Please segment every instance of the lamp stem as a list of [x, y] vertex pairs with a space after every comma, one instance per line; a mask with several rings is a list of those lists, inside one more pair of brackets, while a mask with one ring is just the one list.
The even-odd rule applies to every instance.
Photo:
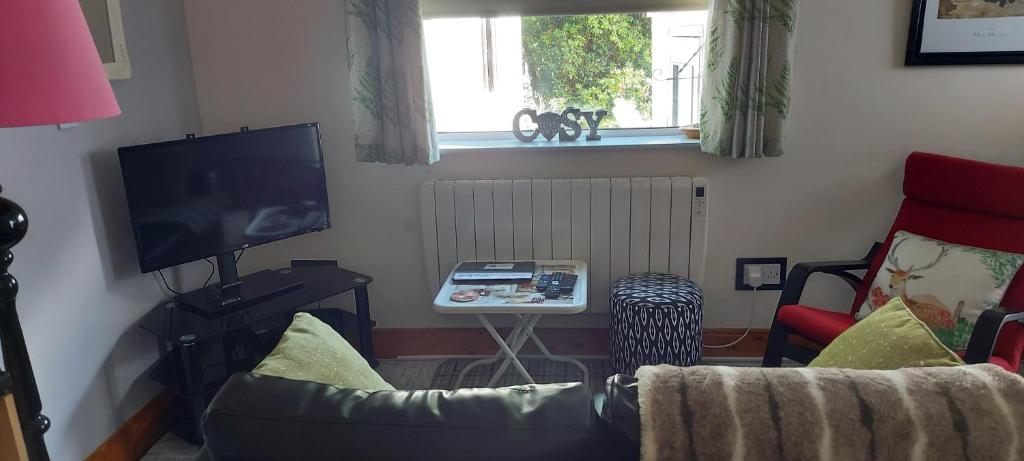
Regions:
[[49, 418], [41, 414], [42, 406], [40, 397], [16, 307], [16, 297], [18, 290], [18, 282], [7, 270], [14, 260], [10, 249], [22, 239], [27, 231], [27, 217], [23, 209], [13, 201], [0, 197], [0, 347], [5, 365], [8, 369], [13, 382], [13, 396], [21, 425], [29, 458], [33, 461], [48, 461], [49, 457], [43, 436], [50, 426]]

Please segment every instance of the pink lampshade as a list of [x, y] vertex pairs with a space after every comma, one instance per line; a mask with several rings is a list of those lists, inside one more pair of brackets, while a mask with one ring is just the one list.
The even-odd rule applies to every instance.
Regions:
[[0, 127], [43, 125], [83, 121], [118, 116], [121, 112], [108, 80], [78, 0], [0, 0]]

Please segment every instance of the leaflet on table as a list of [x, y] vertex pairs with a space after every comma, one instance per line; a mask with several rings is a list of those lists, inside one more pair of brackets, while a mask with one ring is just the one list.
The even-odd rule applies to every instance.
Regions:
[[576, 274], [576, 265], [538, 265], [537, 270], [531, 281], [514, 284], [505, 283], [491, 284], [464, 284], [457, 285], [453, 293], [464, 292], [473, 292], [474, 296], [467, 297], [463, 299], [476, 298], [465, 303], [468, 304], [552, 304], [567, 304], [573, 301], [577, 288], [570, 294], [561, 296], [557, 299], [546, 299], [543, 293], [537, 292], [536, 285], [541, 275], [562, 272]]

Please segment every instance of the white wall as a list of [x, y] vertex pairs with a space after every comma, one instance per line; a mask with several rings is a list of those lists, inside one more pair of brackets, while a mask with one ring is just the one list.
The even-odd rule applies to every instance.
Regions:
[[[11, 270], [21, 284], [18, 307], [42, 397], [43, 411], [54, 423], [45, 437], [53, 460], [82, 460], [153, 395], [157, 387], [142, 374], [156, 358], [155, 340], [135, 326], [136, 321], [163, 296], [153, 278], [139, 274], [116, 156], [116, 147], [179, 137], [200, 128], [181, 1], [122, 1], [127, 41], [134, 70], [132, 79], [112, 83], [124, 114], [114, 119], [86, 123], [70, 130], [59, 130], [54, 126], [0, 130], [0, 182], [4, 187], [4, 195], [20, 203], [28, 212], [30, 227], [26, 239], [14, 248], [15, 262]], [[188, 270], [190, 282], [205, 275], [202, 267]]]
[[[707, 327], [742, 327], [746, 323], [749, 294], [732, 291], [736, 257], [787, 256], [792, 261], [861, 257], [873, 241], [883, 236], [899, 204], [903, 157], [912, 150], [926, 150], [1024, 166], [1024, 132], [1019, 127], [1019, 109], [1024, 106], [1024, 94], [1018, 90], [1021, 67], [904, 68], [902, 63], [910, 10], [909, 2], [820, 0], [801, 2], [790, 129], [783, 158], [740, 161], [714, 158], [691, 150], [498, 153], [465, 153], [445, 155], [439, 164], [427, 168], [356, 163], [353, 152], [342, 1], [185, 0], [203, 128], [208, 133], [231, 131], [242, 125], [261, 127], [304, 121], [322, 122], [335, 227], [330, 231], [250, 250], [242, 267], [247, 270], [286, 264], [289, 257], [338, 257], [346, 266], [375, 276], [370, 298], [380, 327], [469, 326], [473, 323], [432, 313], [420, 245], [417, 187], [428, 178], [477, 178], [662, 175], [695, 175], [709, 178], [711, 207], [706, 316]], [[841, 281], [815, 281], [809, 300], [847, 309], [851, 296]], [[778, 293], [761, 293], [755, 326], [768, 327]], [[576, 316], [573, 325], [602, 325], [607, 320], [598, 316]]]

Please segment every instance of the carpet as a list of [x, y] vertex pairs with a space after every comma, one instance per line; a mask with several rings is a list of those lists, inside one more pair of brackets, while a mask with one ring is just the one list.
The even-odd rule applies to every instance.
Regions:
[[[521, 357], [520, 361], [537, 383], [544, 384], [582, 381], [582, 372], [574, 365], [552, 361], [542, 357]], [[478, 358], [457, 358], [444, 360], [437, 366], [430, 383], [429, 389], [454, 389], [459, 373]], [[603, 358], [577, 358], [588, 368], [591, 379], [591, 388], [594, 393], [603, 392], [605, 380], [614, 374], [611, 368], [609, 359]], [[484, 387], [500, 365], [500, 361], [493, 364], [477, 366], [468, 373], [459, 387], [464, 388]], [[702, 365], [760, 366], [760, 359], [751, 359], [709, 358], [702, 361]], [[527, 384], [526, 380], [510, 365], [495, 387], [501, 387]]]
[[[571, 364], [553, 361], [540, 357], [519, 358], [526, 369], [538, 384], [574, 382], [582, 381], [582, 370]], [[430, 389], [454, 389], [459, 374], [467, 365], [479, 359], [475, 358], [445, 359], [437, 368], [432, 378]], [[612, 374], [609, 360], [605, 358], [580, 358], [579, 360], [587, 367], [591, 376], [591, 388], [595, 391], [601, 391], [604, 379]], [[459, 387], [464, 388], [474, 388], [485, 387], [502, 362], [499, 361], [492, 364], [477, 366], [468, 373]], [[513, 366], [509, 365], [508, 369], [498, 381], [495, 387], [502, 387], [527, 384], [527, 382]]]

